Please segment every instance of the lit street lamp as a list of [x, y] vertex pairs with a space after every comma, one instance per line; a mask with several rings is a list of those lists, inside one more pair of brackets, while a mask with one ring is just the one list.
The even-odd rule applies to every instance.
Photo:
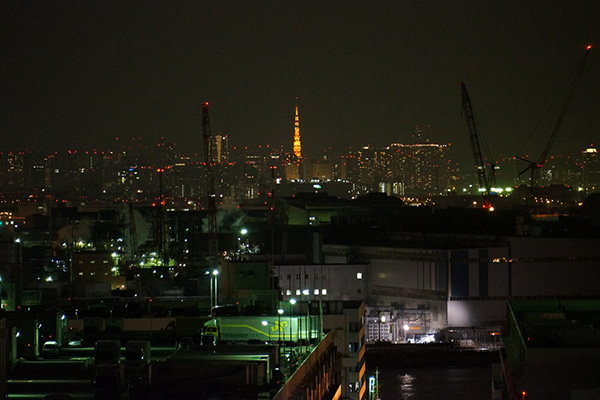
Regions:
[[[274, 324], [266, 320], [262, 320], [261, 323], [262, 325], [266, 327], [271, 324], [272, 325]], [[267, 329], [267, 336], [269, 343], [271, 335], [268, 328]]]
[[281, 343], [281, 329], [282, 331], [281, 322], [281, 316], [284, 312], [285, 311], [281, 308], [280, 308], [277, 310], [278, 314], [278, 344], [280, 347]]
[[[217, 306], [218, 302], [218, 301], [217, 278], [219, 274], [219, 270], [215, 268], [212, 272], [210, 279], [210, 291], [211, 313], [211, 317], [213, 314], [213, 309]], [[205, 274], [209, 274], [208, 270]]]
[[[278, 361], [280, 364], [281, 354], [282, 356], [281, 341], [281, 331], [282, 333], [281, 317], [284, 313], [284, 311], [281, 307], [277, 310], [278, 314]], [[284, 340], [283, 353], [285, 356], [285, 337], [284, 335]]]
[[293, 308], [296, 303], [296, 299], [292, 298], [288, 301], [290, 302], [290, 322], [289, 326], [290, 330], [290, 352], [291, 354], [292, 342], [292, 330], [293, 330], [292, 326], [292, 322]]
[[310, 302], [307, 297], [311, 294], [309, 289], [302, 289], [302, 295], [305, 296], [306, 302], [305, 304], [307, 308], [307, 312], [305, 317], [303, 317], [305, 321], [304, 324], [303, 335], [305, 341], [302, 348], [304, 358], [306, 351], [308, 351], [310, 340]]
[[214, 269], [212, 273], [212, 274], [214, 278], [214, 300], [215, 308], [218, 304], [218, 279], [219, 271], [218, 269]]

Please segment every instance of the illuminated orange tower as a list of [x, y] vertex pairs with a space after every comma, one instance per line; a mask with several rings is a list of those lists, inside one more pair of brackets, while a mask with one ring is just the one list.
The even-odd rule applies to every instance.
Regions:
[[299, 123], [299, 119], [298, 106], [296, 103], [295, 114], [294, 135], [293, 150], [294, 154], [298, 160], [302, 158], [301, 149], [300, 130]]

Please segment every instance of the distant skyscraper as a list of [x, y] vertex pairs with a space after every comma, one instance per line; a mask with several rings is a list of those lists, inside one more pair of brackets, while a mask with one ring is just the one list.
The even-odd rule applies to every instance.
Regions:
[[370, 190], [381, 190], [396, 194], [403, 193], [407, 195], [440, 194], [448, 188], [448, 166], [447, 159], [448, 145], [429, 143], [411, 144], [407, 145], [395, 143], [383, 148], [365, 146], [357, 152], [358, 164], [358, 181]]
[[229, 154], [228, 135], [217, 134], [219, 135], [214, 136], [214, 140], [213, 145], [214, 145], [213, 152], [213, 161], [219, 163], [225, 163], [229, 161]]
[[585, 190], [590, 192], [595, 191], [600, 184], [600, 162], [597, 149], [591, 146], [583, 152], [583, 175], [582, 184]]
[[293, 150], [294, 154], [298, 160], [302, 158], [301, 147], [300, 133], [299, 120], [298, 106], [296, 104], [295, 113], [294, 135]]

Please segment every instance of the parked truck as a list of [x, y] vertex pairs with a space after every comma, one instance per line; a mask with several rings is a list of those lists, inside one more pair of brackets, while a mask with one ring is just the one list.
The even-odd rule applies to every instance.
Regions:
[[293, 316], [289, 317], [271, 316], [234, 316], [230, 317], [219, 317], [211, 319], [204, 324], [202, 339], [203, 344], [212, 344], [229, 342], [234, 343], [241, 342], [248, 343], [259, 342], [284, 343], [311, 342], [319, 338], [319, 318], [315, 316]]

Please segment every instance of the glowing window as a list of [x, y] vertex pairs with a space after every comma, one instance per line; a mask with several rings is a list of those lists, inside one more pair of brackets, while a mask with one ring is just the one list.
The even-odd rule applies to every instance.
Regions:
[[364, 277], [363, 276], [362, 272], [357, 272], [356, 277], [359, 281], [360, 280]]

